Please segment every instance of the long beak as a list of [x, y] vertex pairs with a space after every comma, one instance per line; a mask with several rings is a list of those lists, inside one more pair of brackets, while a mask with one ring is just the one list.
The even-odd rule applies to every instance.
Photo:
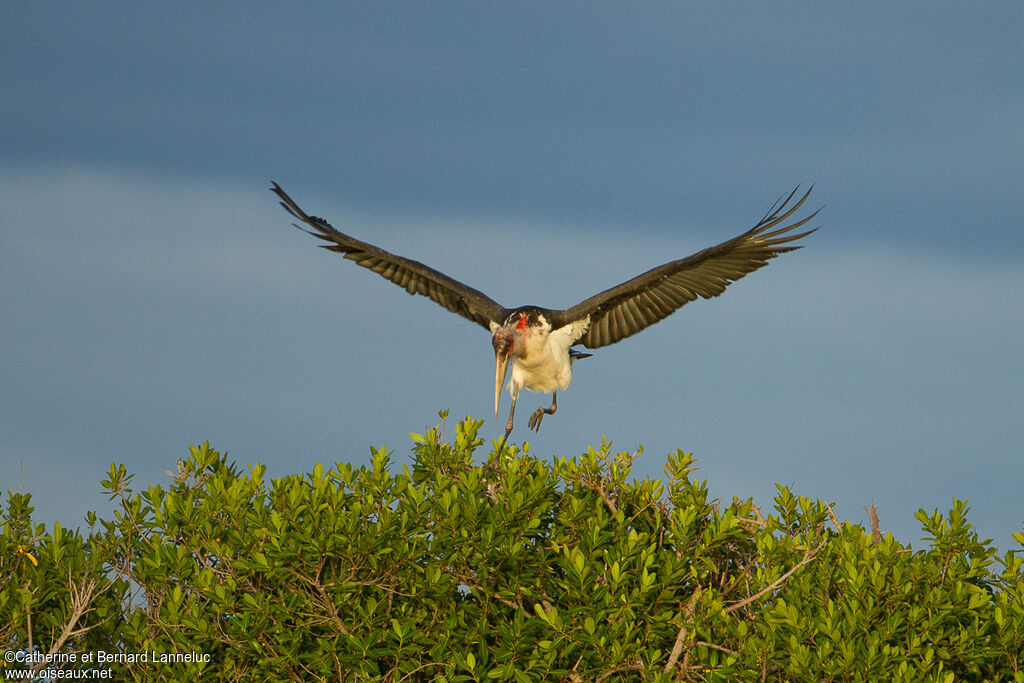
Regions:
[[498, 413], [501, 391], [507, 371], [511, 355], [510, 349], [506, 347], [505, 349], [496, 349], [495, 377], [495, 385], [494, 402], [495, 418], [498, 418]]

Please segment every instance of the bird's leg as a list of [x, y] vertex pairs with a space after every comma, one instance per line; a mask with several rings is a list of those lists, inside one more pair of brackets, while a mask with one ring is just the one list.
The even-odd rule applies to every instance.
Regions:
[[557, 390], [553, 394], [553, 400], [551, 406], [547, 408], [538, 408], [531, 416], [528, 423], [529, 428], [539, 432], [539, 427], [541, 423], [542, 419], [545, 414], [551, 415], [557, 411]]
[[502, 441], [497, 450], [498, 457], [500, 457], [503, 451], [503, 449], [513, 428], [513, 419], [518, 396], [518, 387], [515, 387], [513, 391], [511, 406], [504, 434]]

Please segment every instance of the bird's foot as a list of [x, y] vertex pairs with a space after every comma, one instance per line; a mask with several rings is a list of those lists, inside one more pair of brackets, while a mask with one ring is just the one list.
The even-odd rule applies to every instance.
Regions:
[[553, 395], [553, 400], [551, 406], [547, 408], [538, 408], [531, 416], [528, 422], [529, 429], [539, 432], [539, 428], [542, 420], [545, 414], [554, 414], [557, 410], [557, 391]]
[[544, 408], [539, 408], [530, 416], [528, 423], [528, 427], [533, 430], [539, 432], [539, 428], [542, 420], [545, 414], [551, 414], [554, 412]]

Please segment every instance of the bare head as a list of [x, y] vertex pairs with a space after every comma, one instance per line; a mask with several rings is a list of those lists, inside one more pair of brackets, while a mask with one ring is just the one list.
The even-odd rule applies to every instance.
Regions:
[[497, 418], [501, 391], [515, 344], [515, 334], [507, 327], [500, 327], [493, 333], [492, 342], [495, 353], [495, 389], [494, 402], [495, 416]]
[[506, 318], [504, 325], [494, 330], [492, 340], [495, 353], [495, 417], [497, 417], [500, 399], [500, 391], [506, 375], [509, 364], [513, 357], [522, 358], [527, 354], [528, 339], [531, 335], [531, 327], [540, 326], [550, 328], [536, 307], [523, 307], [514, 311]]

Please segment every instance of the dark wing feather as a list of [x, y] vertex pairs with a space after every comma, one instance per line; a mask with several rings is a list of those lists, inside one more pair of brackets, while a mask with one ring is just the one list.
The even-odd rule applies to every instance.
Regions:
[[759, 223], [750, 230], [730, 240], [682, 259], [662, 265], [588, 299], [571, 308], [553, 313], [552, 326], [557, 327], [590, 316], [589, 329], [578, 342], [591, 349], [615, 343], [660, 321], [697, 297], [710, 298], [720, 295], [730, 283], [766, 265], [768, 260], [782, 253], [801, 248], [790, 243], [815, 231], [790, 234], [793, 230], [804, 225], [816, 215], [817, 211], [785, 227], [777, 228], [798, 210], [810, 194], [810, 188], [791, 208], [785, 209], [798, 190], [773, 205]]
[[510, 312], [483, 293], [465, 285], [422, 263], [390, 253], [373, 245], [358, 240], [336, 230], [324, 219], [307, 215], [283, 190], [277, 183], [273, 183], [272, 191], [281, 199], [281, 205], [294, 217], [312, 228], [311, 230], [295, 225], [300, 229], [329, 243], [321, 246], [326, 249], [338, 252], [362, 267], [370, 269], [405, 289], [409, 293], [427, 296], [448, 310], [479, 324], [488, 330], [492, 321], [502, 323]]

